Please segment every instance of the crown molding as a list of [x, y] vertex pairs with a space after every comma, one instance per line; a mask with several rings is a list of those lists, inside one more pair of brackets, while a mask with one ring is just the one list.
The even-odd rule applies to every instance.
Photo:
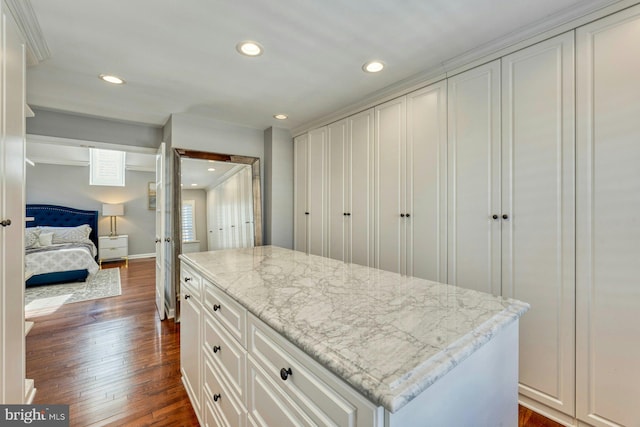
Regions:
[[51, 57], [51, 53], [47, 44], [35, 13], [31, 4], [30, 0], [5, 0], [7, 6], [14, 18], [20, 31], [26, 41], [27, 65], [32, 66]]
[[295, 137], [310, 130], [327, 125], [352, 115], [376, 106], [393, 99], [407, 94], [447, 78], [532, 45], [565, 32], [570, 31], [580, 26], [638, 3], [638, 0], [585, 0], [499, 38], [479, 46], [460, 55], [450, 58], [431, 68], [390, 85], [378, 91], [372, 93], [360, 101], [351, 104], [339, 110], [292, 129], [291, 134]]

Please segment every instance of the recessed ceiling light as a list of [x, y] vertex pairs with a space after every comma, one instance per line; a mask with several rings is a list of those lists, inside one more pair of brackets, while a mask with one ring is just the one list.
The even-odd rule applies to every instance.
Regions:
[[288, 118], [289, 117], [285, 114], [277, 114], [273, 116], [275, 118], [279, 120], [284, 120]]
[[236, 48], [238, 52], [244, 55], [253, 57], [261, 55], [263, 52], [263, 47], [258, 43], [254, 41], [246, 40], [248, 41], [243, 41], [237, 44]]
[[211, 172], [215, 171], [215, 168], [209, 168], [207, 169], [210, 173]]
[[192, 183], [191, 186], [196, 186], [199, 184], [195, 183]]
[[371, 61], [364, 64], [362, 68], [365, 72], [372, 73], [376, 73], [380, 71], [384, 68], [385, 64], [381, 61], [375, 60], [376, 61]]
[[216, 163], [215, 162], [214, 160], [208, 160], [208, 162], [212, 163]]
[[126, 82], [121, 78], [113, 75], [103, 74], [102, 74], [98, 77], [102, 80], [109, 83], [119, 85], [123, 84]]

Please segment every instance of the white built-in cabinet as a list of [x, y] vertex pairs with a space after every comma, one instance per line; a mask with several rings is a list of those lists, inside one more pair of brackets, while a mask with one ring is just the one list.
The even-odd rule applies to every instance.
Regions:
[[405, 274], [440, 282], [447, 282], [447, 86], [446, 81], [442, 81], [407, 95], [407, 120], [405, 178], [404, 208], [406, 228], [405, 239]]
[[501, 210], [495, 212], [508, 218], [493, 222], [501, 227], [501, 292], [503, 296], [519, 299], [531, 303], [531, 309], [520, 321], [520, 392], [523, 399], [530, 398], [566, 414], [574, 414], [575, 388], [575, 193], [574, 35], [570, 32], [540, 43], [502, 58], [502, 85]]
[[502, 216], [500, 198], [500, 59], [448, 79], [448, 250], [448, 283], [494, 294], [500, 295], [501, 233]]
[[[373, 178], [372, 235], [375, 267], [523, 300], [531, 304], [531, 310], [520, 320], [520, 403], [567, 425], [640, 426], [640, 368], [640, 321], [640, 82], [640, 6], [637, 5], [461, 73], [423, 89], [393, 99], [374, 107], [373, 168], [359, 176]], [[324, 194], [332, 207], [355, 189], [346, 185], [349, 158], [348, 119], [328, 126], [330, 184]], [[328, 242], [331, 252], [344, 254], [344, 240], [333, 240], [346, 225], [330, 221]], [[296, 188], [309, 188], [309, 181], [296, 174]], [[296, 138], [309, 143], [311, 132]], [[314, 191], [304, 197], [321, 197]], [[355, 246], [351, 258], [356, 260]]]
[[294, 235], [294, 249], [303, 252], [308, 252], [308, 213], [307, 199], [308, 195], [308, 179], [307, 175], [308, 167], [308, 134], [304, 134], [294, 139]]
[[305, 135], [294, 140], [294, 179], [297, 184], [294, 196], [294, 228], [295, 232], [294, 249], [317, 255], [327, 256], [327, 221], [326, 166], [326, 152], [327, 128], [323, 127], [312, 131]]
[[406, 97], [401, 97], [375, 107], [375, 208], [374, 215], [375, 267], [399, 273], [404, 273], [404, 251], [406, 220], [403, 192], [405, 185], [406, 141]]
[[373, 154], [374, 114], [370, 109], [327, 126], [328, 141], [327, 146], [328, 234], [328, 257], [367, 266], [373, 265], [373, 242], [372, 238], [373, 216]]
[[33, 398], [33, 381], [25, 382], [25, 334], [24, 311], [24, 248], [25, 202], [24, 189], [25, 173], [25, 45], [15, 21], [3, 0], [0, 4], [0, 181], [0, 378], [0, 404], [22, 404]]
[[576, 410], [578, 419], [595, 426], [640, 426], [640, 125], [640, 6], [636, 6], [576, 29], [577, 163], [577, 207], [576, 228], [577, 242], [576, 369], [577, 383]]
[[446, 80], [376, 107], [375, 164], [375, 225], [374, 229], [376, 262], [378, 268], [427, 279], [445, 282], [447, 277], [446, 256], [447, 231], [446, 218], [446, 160], [447, 142], [446, 113], [447, 97]]

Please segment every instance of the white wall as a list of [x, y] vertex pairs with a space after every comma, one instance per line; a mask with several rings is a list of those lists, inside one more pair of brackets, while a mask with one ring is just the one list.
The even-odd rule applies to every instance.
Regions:
[[273, 127], [264, 131], [265, 164], [264, 169], [264, 202], [265, 244], [289, 248], [293, 248], [293, 153], [293, 143], [291, 135], [288, 130]]
[[155, 211], [148, 209], [147, 189], [149, 182], [155, 181], [155, 174], [151, 172], [126, 171], [125, 181], [126, 187], [94, 186], [89, 186], [89, 166], [75, 166], [38, 164], [34, 167], [28, 165], [26, 171], [26, 200], [28, 204], [37, 203], [54, 204], [89, 210], [99, 210], [98, 235], [108, 235], [110, 231], [110, 222], [109, 217], [102, 217], [101, 212], [103, 203], [124, 203], [124, 216], [117, 218], [117, 234], [127, 234], [129, 238], [129, 254], [134, 255], [155, 253]]
[[93, 117], [83, 116], [34, 108], [35, 117], [28, 118], [26, 122], [27, 134], [43, 135], [64, 138], [111, 143], [115, 144], [154, 148], [159, 146], [162, 136], [162, 128], [158, 126], [130, 123]]

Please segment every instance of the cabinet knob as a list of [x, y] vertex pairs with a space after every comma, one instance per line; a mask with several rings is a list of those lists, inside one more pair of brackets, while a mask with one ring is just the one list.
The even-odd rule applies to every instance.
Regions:
[[189, 299], [191, 296], [192, 295], [186, 294], [184, 298], [185, 298], [185, 300]]
[[213, 311], [217, 311], [221, 309], [221, 306], [218, 304], [214, 304], [213, 307]]
[[188, 282], [192, 280], [192, 278], [190, 277], [185, 277], [185, 282]]
[[221, 351], [221, 347], [219, 346], [213, 346], [213, 352], [216, 353], [219, 351]]
[[347, 214], [348, 213], [343, 213], [343, 216], [346, 216]]
[[305, 212], [305, 215], [309, 215], [309, 212]]
[[496, 214], [494, 214], [493, 216], [492, 214], [492, 219], [495, 220], [496, 220], [500, 217]]
[[171, 238], [170, 237], [166, 237], [165, 240], [165, 242], [171, 242]]
[[409, 212], [408, 214], [407, 212], [406, 217], [409, 218], [410, 216]]
[[1, 220], [0, 224], [4, 227], [10, 226], [12, 222], [10, 219], [7, 219], [2, 221]]
[[351, 216], [351, 213], [347, 213], [347, 216]]
[[221, 399], [221, 395], [219, 394], [215, 394], [213, 397], [214, 401], [216, 402]]
[[284, 381], [285, 381], [288, 379], [289, 375], [292, 375], [292, 371], [291, 368], [286, 368], [288, 369], [282, 368], [280, 372], [281, 379]]
[[155, 243], [158, 243], [162, 241], [161, 239], [157, 238], [155, 239]]
[[399, 215], [403, 218], [406, 216], [404, 215], [406, 214], [402, 213]]
[[509, 216], [507, 214], [503, 214], [502, 217], [504, 220], [508, 220]]

